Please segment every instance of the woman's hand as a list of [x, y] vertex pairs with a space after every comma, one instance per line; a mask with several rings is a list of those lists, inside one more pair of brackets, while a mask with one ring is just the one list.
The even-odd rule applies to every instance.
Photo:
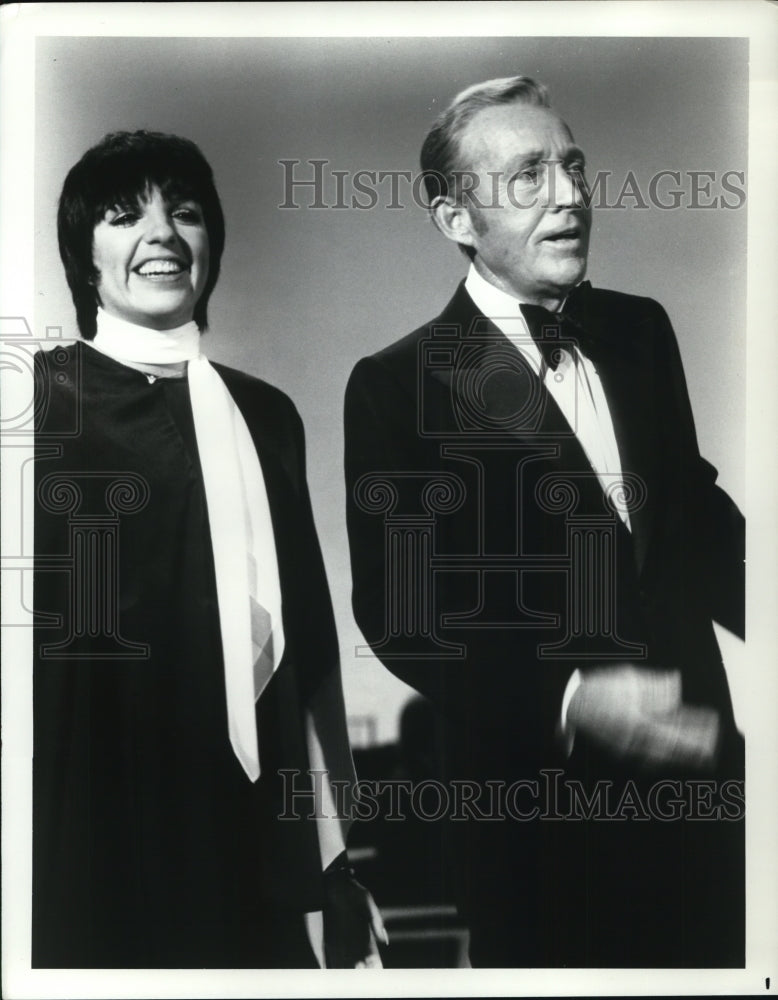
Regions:
[[378, 908], [369, 892], [358, 882], [349, 868], [343, 867], [324, 872], [324, 900], [323, 915], [325, 959], [327, 968], [383, 968], [376, 940], [388, 945], [388, 937]]

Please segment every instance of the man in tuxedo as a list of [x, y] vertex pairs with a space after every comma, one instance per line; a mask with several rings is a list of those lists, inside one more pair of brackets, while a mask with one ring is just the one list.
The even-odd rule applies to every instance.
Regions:
[[443, 720], [460, 909], [471, 930], [471, 962], [483, 966], [738, 966], [744, 962], [743, 835], [743, 749], [711, 620], [744, 634], [743, 519], [716, 481], [716, 471], [700, 456], [678, 346], [665, 310], [649, 299], [593, 288], [584, 280], [591, 223], [583, 156], [566, 124], [551, 109], [545, 88], [524, 76], [478, 83], [459, 95], [435, 123], [423, 145], [421, 161], [433, 222], [470, 260], [469, 273], [438, 318], [356, 365], [348, 385], [345, 410], [347, 498], [356, 619], [375, 653], [392, 672], [433, 700]]

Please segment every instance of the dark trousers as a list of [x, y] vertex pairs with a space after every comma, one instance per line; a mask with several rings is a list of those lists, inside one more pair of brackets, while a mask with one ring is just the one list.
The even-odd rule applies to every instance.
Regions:
[[745, 966], [744, 825], [742, 821], [634, 826], [630, 829], [606, 822], [585, 830], [563, 823], [539, 827], [537, 839], [529, 838], [512, 853], [502, 853], [494, 866], [483, 866], [476, 881], [471, 882], [464, 908], [471, 932], [470, 959], [474, 967], [736, 968]]

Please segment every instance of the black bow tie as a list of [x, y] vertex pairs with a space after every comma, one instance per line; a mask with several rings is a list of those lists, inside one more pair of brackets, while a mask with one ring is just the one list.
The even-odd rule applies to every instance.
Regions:
[[588, 357], [592, 358], [596, 353], [596, 345], [593, 338], [588, 331], [583, 328], [575, 316], [578, 311], [579, 301], [588, 289], [590, 283], [584, 282], [569, 295], [564, 311], [553, 313], [541, 306], [522, 303], [520, 309], [526, 321], [530, 333], [548, 367], [552, 370], [556, 369], [563, 356], [562, 352], [576, 346]]

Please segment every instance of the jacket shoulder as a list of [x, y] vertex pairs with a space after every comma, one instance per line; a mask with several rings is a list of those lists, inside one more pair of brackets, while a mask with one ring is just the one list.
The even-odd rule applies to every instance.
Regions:
[[432, 330], [440, 320], [440, 315], [371, 355], [369, 359], [390, 367], [400, 365], [417, 357], [420, 343], [430, 337]]
[[366, 368], [374, 369], [379, 368], [392, 372], [399, 377], [403, 377], [410, 369], [415, 372], [420, 350], [420, 344], [431, 339], [436, 327], [452, 326], [458, 322], [468, 322], [468, 318], [464, 314], [469, 314], [474, 306], [464, 290], [464, 282], [462, 282], [452, 298], [438, 315], [397, 340], [361, 360], [356, 366], [355, 370]]
[[652, 298], [604, 288], [591, 287], [589, 291], [590, 300], [593, 305], [604, 311], [608, 311], [624, 313], [664, 313], [664, 309], [659, 302]]
[[391, 395], [398, 391], [411, 398], [416, 398], [420, 354], [424, 342], [429, 340], [437, 320], [433, 320], [376, 352], [361, 359], [356, 363], [350, 375], [346, 391], [346, 406], [351, 397], [360, 390], [371, 394], [380, 392], [382, 386], [385, 393]]
[[286, 466], [290, 460], [294, 468], [302, 461], [305, 451], [305, 437], [303, 423], [295, 405], [287, 394], [275, 386], [262, 379], [239, 370], [218, 363], [213, 366], [219, 373], [245, 420], [260, 455], [278, 454]]
[[253, 410], [260, 410], [264, 415], [275, 414], [280, 419], [292, 420], [296, 424], [300, 419], [293, 401], [285, 392], [265, 380], [242, 371], [219, 363], [213, 363], [213, 367], [217, 370], [231, 393], [242, 408], [247, 405]]
[[234, 387], [240, 391], [255, 394], [270, 404], [282, 407], [288, 407], [293, 406], [291, 399], [279, 388], [260, 378], [218, 362], [212, 362], [213, 367], [217, 370], [224, 381], [230, 388]]

